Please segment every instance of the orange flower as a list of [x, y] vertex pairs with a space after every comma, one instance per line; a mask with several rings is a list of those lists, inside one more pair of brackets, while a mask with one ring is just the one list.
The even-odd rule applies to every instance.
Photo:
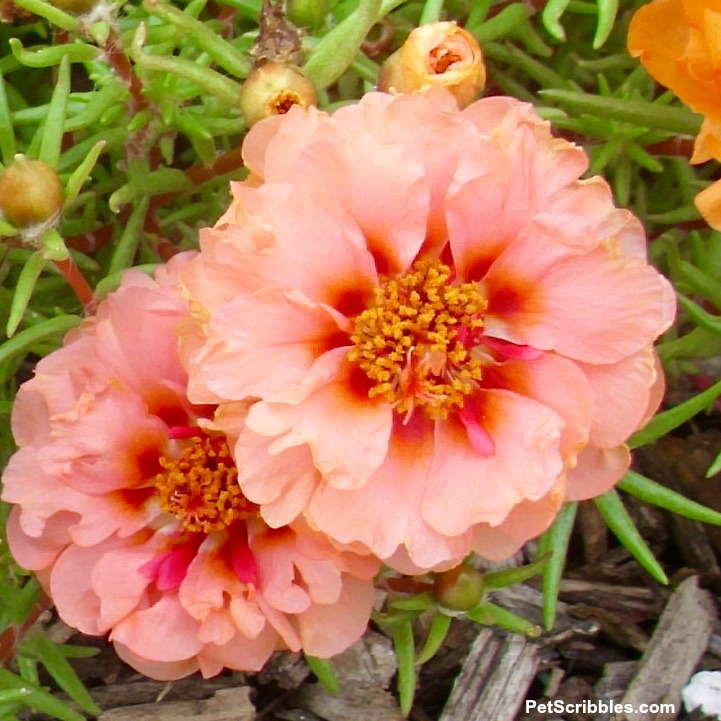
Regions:
[[[692, 163], [702, 163], [712, 158], [721, 159], [721, 4], [716, 0], [654, 0], [638, 10], [632, 19], [629, 30], [628, 47], [631, 55], [638, 58], [652, 77], [669, 88], [693, 110], [704, 115], [704, 122], [695, 143]], [[718, 183], [701, 192], [696, 199], [697, 207], [713, 227], [721, 230], [721, 187]]]
[[416, 28], [409, 36], [404, 44], [384, 63], [379, 80], [379, 90], [407, 94], [423, 91], [433, 86], [443, 86], [452, 92], [461, 108], [471, 103], [481, 92], [485, 84], [486, 74], [480, 47], [472, 35], [452, 22], [435, 22]]

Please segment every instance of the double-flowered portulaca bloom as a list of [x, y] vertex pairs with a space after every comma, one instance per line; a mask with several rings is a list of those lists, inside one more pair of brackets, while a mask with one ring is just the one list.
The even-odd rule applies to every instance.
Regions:
[[209, 677], [226, 667], [247, 671], [259, 670], [275, 649], [292, 649], [327, 658], [345, 649], [365, 631], [373, 599], [373, 579], [379, 564], [373, 557], [341, 550], [301, 522], [271, 529], [237, 485], [237, 462], [231, 456], [226, 439], [212, 424], [213, 407], [192, 405], [186, 395], [187, 377], [178, 359], [176, 329], [189, 312], [177, 283], [177, 270], [189, 261], [183, 254], [151, 279], [136, 271], [126, 274], [121, 288], [100, 304], [96, 314], [67, 336], [63, 347], [38, 363], [35, 376], [20, 388], [13, 413], [13, 431], [19, 448], [3, 475], [3, 499], [14, 504], [6, 531], [11, 549], [19, 564], [36, 572], [64, 621], [88, 634], [109, 634], [120, 656], [145, 674], [160, 679], [179, 678], [199, 669]]
[[622, 477], [630, 462], [625, 440], [658, 407], [663, 385], [651, 345], [673, 320], [674, 304], [672, 287], [647, 263], [644, 231], [632, 213], [614, 207], [608, 184], [598, 177], [580, 180], [588, 161], [582, 149], [554, 136], [530, 105], [505, 97], [484, 98], [461, 111], [447, 92], [433, 89], [424, 97], [372, 94], [330, 116], [314, 109], [292, 111], [255, 126], [243, 144], [249, 179], [233, 185], [233, 202], [219, 222], [201, 235], [201, 254], [180, 273], [193, 307], [193, 322], [185, 326], [180, 351], [190, 375], [189, 394], [195, 403], [217, 405], [216, 424], [232, 439], [241, 489], [271, 527], [302, 520], [339, 543], [360, 543], [399, 571], [414, 571], [452, 565], [472, 550], [488, 558], [506, 557], [549, 526], [564, 500], [588, 498], [603, 493]]

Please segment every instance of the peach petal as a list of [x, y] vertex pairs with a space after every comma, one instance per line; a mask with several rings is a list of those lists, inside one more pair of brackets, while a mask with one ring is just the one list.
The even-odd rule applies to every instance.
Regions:
[[615, 448], [603, 449], [588, 445], [579, 455], [576, 467], [570, 470], [567, 477], [568, 483], [566, 497], [566, 501], [581, 501], [601, 495], [614, 486], [623, 476], [629, 468], [631, 459], [629, 449], [625, 446], [619, 446]]
[[238, 633], [229, 641], [221, 646], [209, 644], [204, 647], [199, 657], [201, 665], [212, 664], [208, 670], [203, 670], [204, 676], [209, 677], [217, 674], [222, 667], [248, 672], [260, 671], [273, 652], [280, 648], [277, 634], [271, 627], [267, 627], [255, 637], [250, 638]]
[[269, 182], [283, 181], [289, 178], [301, 154], [312, 141], [320, 126], [327, 123], [329, 115], [312, 107], [304, 111], [298, 107], [292, 107], [282, 119], [278, 116], [272, 117], [254, 125], [248, 133], [242, 149], [243, 157], [246, 165], [257, 178]]
[[[213, 326], [224, 339], [224, 343], [213, 354], [206, 357], [200, 370], [206, 386], [221, 399], [240, 400], [249, 396], [262, 397], [294, 389], [309, 370], [314, 362], [327, 348], [329, 340], [339, 333], [335, 319], [325, 308], [299, 294], [277, 289], [247, 297], [240, 297], [222, 307], [215, 316]], [[235, 372], [231, 376], [222, 371], [231, 364]], [[283, 357], [283, 363], [276, 362], [279, 356]]]
[[577, 364], [563, 357], [550, 353], [524, 362], [512, 360], [502, 364], [485, 369], [482, 381], [484, 387], [506, 389], [533, 399], [552, 409], [564, 419], [565, 425], [561, 433], [561, 449], [565, 456], [571, 456], [583, 445], [587, 442], [594, 411], [594, 401], [591, 387], [588, 380]]
[[656, 376], [656, 369], [653, 353], [649, 347], [616, 363], [608, 365], [579, 364], [593, 388], [595, 408], [590, 436], [591, 444], [600, 448], [612, 448], [621, 444], [638, 428], [646, 414], [650, 399], [650, 390]]
[[[612, 363], [640, 350], [673, 322], [675, 305], [673, 289], [654, 269], [635, 258], [626, 259], [612, 256], [602, 249], [582, 256], [567, 257], [549, 266], [539, 249], [526, 243], [511, 247], [493, 266], [484, 280], [489, 299], [486, 334], [553, 351], [571, 358], [591, 363]], [[580, 305], [583, 309], [583, 324], [576, 323]]]
[[507, 518], [498, 526], [480, 524], [474, 527], [473, 540], [473, 550], [482, 557], [494, 561], [504, 560], [514, 554], [529, 540], [543, 533], [553, 522], [564, 500], [565, 478], [562, 476], [552, 490], [544, 497], [536, 501], [525, 501], [515, 506]]
[[308, 501], [317, 482], [317, 472], [313, 466], [311, 453], [307, 446], [299, 446], [276, 453], [270, 453], [269, 449], [272, 439], [258, 434], [246, 428], [242, 433], [236, 447], [236, 455], [239, 460], [239, 483], [246, 497], [255, 503], [262, 505], [261, 512], [265, 521], [272, 527], [280, 527], [292, 523], [302, 511]]
[[362, 636], [367, 627], [374, 599], [374, 590], [372, 585], [350, 577], [344, 582], [340, 596], [333, 605], [315, 604], [299, 615], [299, 625], [303, 648], [307, 654], [323, 658], [328, 658], [342, 652]]
[[95, 565], [104, 553], [125, 545], [125, 542], [114, 537], [94, 547], [69, 546], [62, 552], [53, 566], [50, 578], [50, 593], [59, 613], [65, 622], [86, 634], [98, 635], [106, 632], [109, 627], [101, 622], [101, 600], [93, 590], [92, 575]]
[[[190, 675], [199, 669], [199, 663], [197, 658], [190, 658], [178, 661], [168, 662], [154, 661], [147, 659], [133, 651], [122, 643], [115, 641], [114, 648], [119, 657], [128, 664], [150, 678], [160, 681], [171, 681], [180, 679]], [[222, 669], [218, 667], [214, 674], [209, 675], [216, 675]]]
[[[310, 447], [315, 465], [328, 483], [339, 488], [350, 488], [362, 485], [385, 458], [392, 425], [392, 410], [385, 405], [373, 403], [352, 388], [352, 367], [344, 358], [344, 349], [336, 349], [334, 365], [338, 368], [337, 375], [306, 397], [300, 405], [258, 402], [250, 409], [246, 424], [250, 429], [263, 435], [272, 436], [276, 439], [268, 449], [272, 455], [305, 443]], [[346, 431], [339, 436], [336, 431], [342, 426]]]
[[563, 469], [563, 461], [558, 449], [563, 421], [554, 411], [532, 399], [501, 389], [479, 392], [477, 411], [479, 420], [493, 439], [496, 450], [492, 456], [478, 453], [469, 441], [465, 427], [453, 418], [436, 426], [433, 460], [429, 470], [429, 478], [421, 507], [424, 519], [438, 532], [451, 536], [459, 535], [478, 523], [500, 524], [508, 515], [514, 506], [525, 499], [536, 500], [548, 493]]
[[46, 519], [41, 535], [35, 536], [28, 535], [22, 527], [20, 520], [22, 511], [20, 507], [14, 506], [9, 514], [6, 526], [7, 541], [14, 558], [19, 565], [28, 570], [37, 571], [51, 567], [59, 555], [69, 543], [70, 539], [67, 530], [68, 525], [76, 518], [75, 514], [64, 512], [60, 512]]
[[96, 596], [100, 599], [99, 626], [103, 628], [110, 628], [129, 614], [137, 607], [150, 581], [139, 569], [153, 557], [154, 549], [146, 547], [130, 547], [112, 550], [105, 553], [98, 559], [91, 572], [91, 586]]
[[166, 592], [152, 605], [144, 609], [137, 610], [114, 626], [110, 635], [110, 640], [122, 644], [139, 656], [150, 661], [175, 662], [187, 660], [201, 652], [203, 645], [198, 638], [198, 623], [183, 609], [176, 594]]
[[[352, 135], [351, 129], [334, 122], [329, 136], [313, 145], [313, 153], [302, 156], [295, 171], [308, 179], [322, 202], [344, 209], [361, 230], [381, 272], [400, 272], [409, 267], [416, 256], [426, 236], [426, 226], [430, 202], [430, 184], [423, 167], [422, 159], [401, 144], [393, 145], [365, 133]], [[384, 178], [383, 185], [375, 182], [379, 176]], [[392, 195], [386, 191], [389, 186], [394, 189]]]
[[[399, 425], [391, 438], [386, 460], [361, 488], [353, 490], [336, 489], [326, 483], [318, 488], [308, 507], [309, 522], [341, 543], [360, 542], [389, 564], [400, 547], [405, 547], [414, 567], [427, 570], [452, 559], [461, 560], [470, 550], [470, 537], [467, 533], [456, 537], [444, 536], [429, 526], [421, 513], [421, 500], [426, 491], [429, 466], [432, 458], [432, 433], [423, 422], [411, 420], [407, 426]], [[349, 524], [344, 510], [352, 507], [354, 523]]]

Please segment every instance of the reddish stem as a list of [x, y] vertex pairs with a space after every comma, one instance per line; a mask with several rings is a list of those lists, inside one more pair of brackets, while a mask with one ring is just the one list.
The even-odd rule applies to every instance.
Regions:
[[31, 610], [26, 620], [20, 625], [12, 625], [5, 629], [0, 635], [0, 667], [9, 665], [13, 658], [15, 651], [23, 636], [32, 626], [35, 623], [42, 613], [51, 608], [53, 602], [43, 593]]
[[105, 56], [108, 63], [123, 82], [128, 86], [131, 97], [131, 107], [129, 108], [131, 116], [150, 105], [148, 98], [143, 94], [143, 84], [135, 72], [129, 60], [123, 50], [118, 34], [111, 30], [105, 49]]
[[60, 261], [55, 261], [55, 265], [58, 270], [63, 276], [73, 290], [80, 301], [87, 310], [91, 310], [94, 300], [94, 291], [86, 279], [77, 267], [72, 259], [70, 258]]

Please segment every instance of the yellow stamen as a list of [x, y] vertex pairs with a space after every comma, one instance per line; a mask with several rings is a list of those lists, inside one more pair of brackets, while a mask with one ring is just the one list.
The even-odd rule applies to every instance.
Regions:
[[236, 521], [253, 514], [256, 507], [244, 497], [237, 483], [237, 468], [232, 458], [226, 441], [218, 438], [191, 438], [178, 458], [161, 457], [159, 461], [164, 471], [156, 476], [155, 483], [161, 508], [179, 519], [186, 530], [205, 533], [226, 528]]
[[482, 314], [488, 306], [476, 283], [451, 285], [451, 269], [438, 261], [420, 261], [415, 263], [411, 272], [383, 280], [375, 290], [372, 305], [354, 318], [351, 339], [354, 345], [349, 352], [349, 360], [356, 363], [373, 382], [368, 395], [390, 404], [400, 413], [409, 414], [417, 407], [423, 407], [430, 418], [446, 418], [450, 412], [463, 407], [465, 397], [474, 391], [481, 376], [480, 362], [472, 354], [465, 339], [477, 333], [483, 326]]

